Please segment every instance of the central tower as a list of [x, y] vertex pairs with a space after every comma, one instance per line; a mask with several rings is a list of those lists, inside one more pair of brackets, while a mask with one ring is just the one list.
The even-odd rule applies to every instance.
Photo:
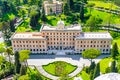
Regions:
[[61, 30], [64, 29], [64, 25], [65, 27], [64, 22], [65, 21], [60, 20], [59, 22], [58, 20], [57, 27], [57, 28]]

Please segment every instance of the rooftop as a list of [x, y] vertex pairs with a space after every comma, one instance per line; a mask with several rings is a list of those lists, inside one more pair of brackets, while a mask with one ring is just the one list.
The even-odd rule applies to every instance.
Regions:
[[39, 32], [25, 32], [21, 33], [17, 32], [18, 33], [14, 33], [14, 35], [10, 38], [15, 39], [45, 39], [41, 33]]
[[80, 24], [76, 24], [68, 26], [64, 26], [64, 21], [60, 20], [59, 22], [58, 20], [57, 26], [52, 26], [44, 24], [46, 25], [42, 25], [42, 26], [41, 30], [45, 31], [48, 30], [46, 31], [51, 31], [56, 30], [56, 31], [60, 30], [67, 31], [72, 31], [70, 30], [77, 31], [75, 30], [80, 31], [82, 31], [81, 25]]
[[62, 2], [61, 1], [51, 0], [46, 0], [48, 1], [44, 1], [44, 4], [48, 5], [53, 4], [61, 4]]
[[76, 37], [76, 39], [112, 39], [112, 38], [109, 32], [84, 32], [86, 33], [81, 33], [80, 36]]

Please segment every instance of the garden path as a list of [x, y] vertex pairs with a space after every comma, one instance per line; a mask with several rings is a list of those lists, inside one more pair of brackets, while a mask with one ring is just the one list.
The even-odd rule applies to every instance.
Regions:
[[[68, 75], [71, 77], [73, 77], [79, 73], [82, 69], [84, 64], [77, 61], [73, 60], [70, 58], [57, 58], [53, 60], [49, 63], [51, 63], [57, 61], [62, 61], [72, 64], [72, 65], [76, 65], [77, 67], [77, 69]], [[46, 72], [42, 67], [42, 65], [38, 65], [40, 66], [36, 66], [36, 67], [41, 74], [53, 80], [56, 80], [60, 78], [55, 76], [54, 76]], [[45, 63], [44, 65], [46, 65]]]

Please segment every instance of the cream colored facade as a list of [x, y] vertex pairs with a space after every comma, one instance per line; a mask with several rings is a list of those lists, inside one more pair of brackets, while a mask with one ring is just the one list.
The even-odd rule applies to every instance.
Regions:
[[12, 42], [12, 46], [14, 51], [17, 51], [26, 49], [31, 50], [32, 53], [45, 53], [49, 54], [53, 53], [62, 52], [66, 54], [67, 53], [82, 53], [82, 51], [83, 51], [90, 48], [95, 48], [101, 50], [101, 52], [106, 54], [109, 53], [110, 53], [111, 46], [111, 42], [112, 38], [108, 32], [91, 32], [87, 33], [82, 32], [82, 29], [80, 25], [78, 24], [68, 26], [64, 26], [64, 22], [60, 20], [57, 25], [57, 26], [42, 25], [40, 32], [32, 32], [18, 33], [14, 33], [12, 37], [11, 36]]
[[47, 15], [56, 13], [55, 14], [63, 13], [62, 12], [62, 5], [63, 3], [59, 1], [53, 0], [51, 1], [44, 1], [43, 6], [44, 6], [45, 14]]

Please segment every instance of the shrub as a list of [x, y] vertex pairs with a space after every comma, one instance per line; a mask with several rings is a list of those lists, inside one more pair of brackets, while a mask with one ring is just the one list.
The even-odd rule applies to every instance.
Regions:
[[111, 68], [109, 67], [107, 67], [105, 71], [105, 73], [110, 73], [111, 72]]
[[9, 68], [5, 70], [0, 72], [0, 79], [1, 79], [8, 76], [12, 74], [14, 74], [14, 69], [13, 68]]

